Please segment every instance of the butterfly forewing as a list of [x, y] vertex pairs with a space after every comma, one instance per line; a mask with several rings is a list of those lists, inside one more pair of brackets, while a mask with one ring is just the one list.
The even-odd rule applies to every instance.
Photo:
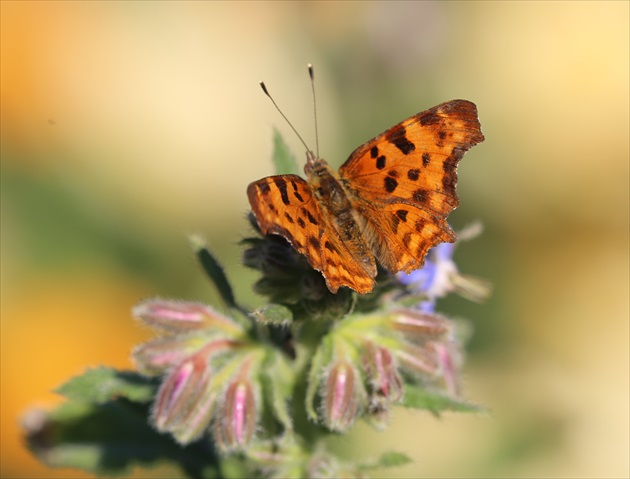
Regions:
[[429, 248], [441, 242], [455, 242], [455, 236], [446, 222], [446, 217], [458, 204], [458, 198], [455, 190], [457, 178], [457, 164], [467, 150], [484, 139], [478, 119], [476, 105], [464, 100], [454, 100], [422, 112], [404, 121], [356, 149], [339, 170], [340, 177], [356, 210], [364, 217], [366, 236], [379, 260], [388, 269], [393, 272], [403, 270], [408, 272], [421, 266]]

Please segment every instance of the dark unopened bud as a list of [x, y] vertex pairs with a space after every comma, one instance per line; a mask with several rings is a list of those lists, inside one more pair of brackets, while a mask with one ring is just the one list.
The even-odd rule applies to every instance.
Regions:
[[221, 413], [216, 421], [215, 435], [218, 446], [224, 451], [229, 451], [242, 448], [249, 443], [255, 431], [257, 416], [256, 398], [253, 385], [248, 379], [239, 379], [230, 384], [225, 392], [224, 402]]
[[352, 365], [345, 361], [341, 361], [332, 366], [326, 379], [324, 399], [324, 418], [326, 426], [330, 429], [336, 431], [343, 432], [349, 429], [357, 416], [363, 391], [361, 382], [358, 374]]
[[307, 269], [307, 265], [303, 257], [293, 249], [293, 247], [283, 237], [272, 235], [261, 238], [252, 238], [244, 241], [248, 246], [243, 255], [243, 260], [245, 265], [263, 272], [265, 276], [270, 278], [274, 281], [289, 281], [293, 280]]

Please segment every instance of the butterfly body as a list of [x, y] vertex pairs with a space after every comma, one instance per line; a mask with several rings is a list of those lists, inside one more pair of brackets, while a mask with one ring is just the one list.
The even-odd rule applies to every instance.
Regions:
[[[308, 183], [313, 191], [314, 197], [324, 217], [329, 219], [333, 230], [346, 246], [348, 251], [370, 277], [376, 277], [376, 266], [374, 257], [368, 244], [365, 239], [353, 206], [343, 185], [338, 176], [325, 160], [314, 156], [313, 152], [307, 152], [307, 162], [304, 169], [308, 179]], [[327, 248], [326, 243], [323, 248]], [[328, 244], [328, 249], [332, 245]]]
[[261, 179], [248, 185], [248, 198], [263, 234], [277, 234], [282, 236], [307, 258], [312, 267], [322, 272], [331, 291], [336, 292], [340, 286], [347, 286], [364, 295], [374, 288], [376, 273], [376, 260], [391, 272], [403, 271], [410, 272], [422, 266], [428, 250], [439, 242], [455, 242], [455, 235], [446, 222], [446, 216], [459, 204], [455, 189], [457, 164], [465, 152], [483, 139], [475, 105], [466, 100], [454, 100], [414, 115], [357, 148], [336, 173], [325, 161], [308, 152], [305, 170], [308, 182], [296, 175], [279, 175]]

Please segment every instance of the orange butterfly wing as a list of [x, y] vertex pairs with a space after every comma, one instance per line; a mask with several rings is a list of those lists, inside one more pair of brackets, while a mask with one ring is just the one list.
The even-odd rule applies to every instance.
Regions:
[[464, 100], [453, 100], [417, 114], [395, 126], [356, 149], [339, 170], [341, 181], [354, 207], [360, 214], [364, 222], [362, 226], [366, 237], [379, 261], [391, 272], [403, 271], [410, 272], [422, 266], [427, 250], [441, 242], [454, 242], [456, 238], [445, 218], [459, 204], [455, 188], [457, 179], [456, 167], [467, 149], [484, 140], [475, 104]]
[[311, 266], [324, 274], [328, 288], [334, 293], [342, 286], [347, 286], [362, 294], [372, 291], [375, 283], [372, 274], [366, 271], [339, 238], [329, 220], [323, 215], [320, 207], [313, 195], [310, 185], [298, 175], [280, 175], [263, 178], [249, 185], [247, 191], [250, 204], [263, 234], [277, 234], [289, 241], [295, 249], [306, 257]]

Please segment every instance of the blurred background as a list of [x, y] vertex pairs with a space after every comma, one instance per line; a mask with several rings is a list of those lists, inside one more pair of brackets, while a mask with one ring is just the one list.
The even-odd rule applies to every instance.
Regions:
[[447, 100], [464, 97], [477, 103], [486, 141], [469, 152], [459, 167], [460, 208], [449, 219], [456, 230], [478, 219], [486, 226], [483, 236], [458, 248], [456, 259], [461, 270], [493, 281], [494, 296], [482, 306], [449, 296], [438, 305], [443, 312], [470, 319], [475, 329], [465, 370], [466, 396], [492, 410], [492, 416], [445, 415], [440, 421], [425, 413], [396, 410], [390, 428], [383, 434], [361, 424], [338, 443], [360, 458], [385, 450], [401, 450], [414, 458], [415, 464], [385, 472], [394, 477], [629, 477], [629, 225], [629, 2], [277, 2], [1, 2], [1, 407], [1, 477], [86, 477], [82, 472], [49, 470], [30, 456], [20, 440], [19, 418], [30, 405], [50, 407], [61, 400], [51, 389], [88, 367], [101, 364], [130, 369], [130, 348], [150, 335], [129, 317], [133, 304], [155, 295], [213, 302], [218, 300], [194, 263], [186, 235], [201, 232], [225, 265], [239, 297], [255, 307], [262, 301], [249, 291], [256, 276], [241, 266], [239, 240], [248, 233], [246, 185], [273, 172], [270, 160], [272, 128], [279, 128], [301, 161], [304, 149], [257, 86], [262, 79], [307, 142], [314, 143], [310, 86], [305, 66], [310, 61], [316, 68], [321, 155], [338, 167], [355, 147], [408, 116]]

